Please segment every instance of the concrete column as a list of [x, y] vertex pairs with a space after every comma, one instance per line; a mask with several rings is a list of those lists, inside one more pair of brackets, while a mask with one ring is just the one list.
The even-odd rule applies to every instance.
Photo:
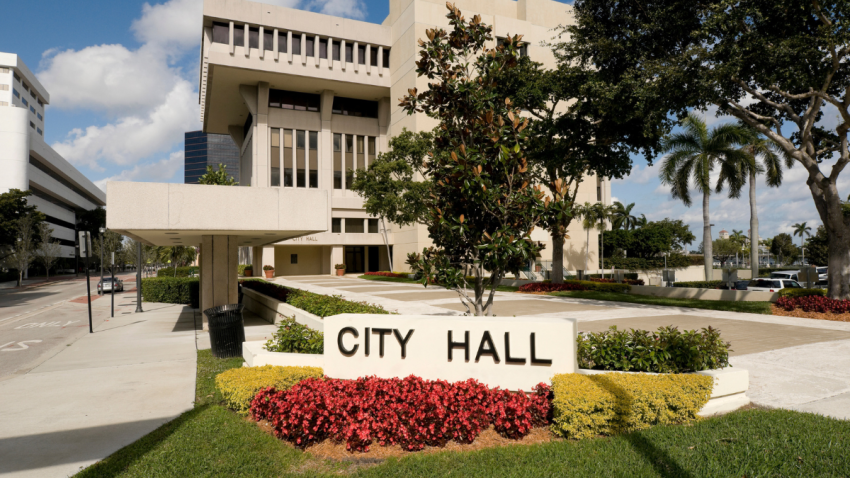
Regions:
[[352, 57], [353, 61], [354, 69], [355, 72], [359, 72], [359, 42], [354, 42], [353, 49], [353, 53]]
[[288, 62], [291, 63], [293, 62], [293, 53], [292, 32], [288, 30], [287, 35], [287, 54]]
[[28, 110], [24, 108], [4, 107], [0, 109], [0, 172], [0, 192], [5, 192], [13, 188], [24, 190], [29, 189], [28, 171], [29, 163], [29, 145], [28, 136], [30, 129], [28, 123]]
[[390, 124], [391, 108], [390, 97], [384, 97], [379, 100], [378, 109], [379, 137], [376, 141], [376, 158], [378, 153], [389, 150], [388, 142], [388, 133]]
[[378, 70], [379, 76], [383, 76], [383, 71], [384, 67], [383, 62], [383, 47], [379, 45], [378, 50]]
[[257, 170], [258, 183], [266, 187], [270, 186], [269, 132], [268, 123], [269, 83], [265, 82], [258, 82], [258, 89], [257, 111], [253, 145]]
[[328, 43], [328, 67], [332, 70], [334, 65], [333, 52], [333, 41], [334, 41], [332, 37], [328, 37], [327, 41]]
[[265, 49], [264, 40], [264, 27], [260, 26], [259, 29], [259, 57], [260, 59], [264, 59], [264, 53]]
[[302, 33], [301, 36], [301, 53], [302, 65], [306, 65], [307, 61], [306, 33]]
[[314, 63], [316, 67], [320, 67], [320, 38], [317, 34], [314, 37]]
[[232, 56], [235, 52], [234, 34], [234, 30], [235, 26], [233, 21], [229, 21], [229, 45], [230, 53]]
[[366, 47], [365, 52], [366, 58], [365, 62], [366, 66], [366, 70], [367, 74], [371, 74], [371, 48], [372, 48], [371, 44], [367, 44]]
[[263, 254], [264, 248], [261, 246], [252, 246], [252, 255], [253, 275], [256, 277], [263, 277], [263, 273], [262, 269], [263, 265]]
[[[333, 174], [333, 143], [332, 120], [332, 108], [334, 96], [334, 92], [329, 90], [324, 90], [321, 94], [321, 129], [319, 139], [319, 189], [333, 190], [332, 178]], [[330, 230], [330, 214], [328, 214], [328, 225], [327, 229]]]
[[[220, 305], [235, 304], [238, 300], [237, 276], [238, 266], [238, 258], [237, 237], [224, 235], [203, 235], [202, 239], [201, 270], [200, 287], [201, 291], [201, 311]], [[203, 319], [203, 329], [208, 330], [208, 319], [204, 314]]]
[[347, 62], [345, 50], [346, 48], [346, 42], [345, 40], [341, 40], [340, 47], [340, 58], [341, 68], [344, 72], [345, 71], [347, 66]]
[[246, 23], [244, 26], [244, 51], [245, 57], [249, 57], [250, 53], [250, 49], [249, 44], [250, 44], [249, 37], [250, 33], [249, 29], [249, 25]]
[[278, 29], [275, 28], [273, 31], [273, 48], [274, 60], [277, 61], [279, 60], [279, 33]]
[[[268, 265], [275, 267], [275, 250], [274, 246], [265, 246], [262, 258], [263, 266]], [[261, 267], [261, 273], [262, 271], [262, 265]], [[280, 271], [275, 271], [278, 272]]]
[[330, 266], [330, 271], [328, 272], [335, 275], [335, 265], [344, 263], [344, 246], [332, 246]]

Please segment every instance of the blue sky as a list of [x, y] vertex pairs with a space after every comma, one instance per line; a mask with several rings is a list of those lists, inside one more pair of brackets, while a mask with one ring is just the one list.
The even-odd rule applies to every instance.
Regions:
[[[183, 132], [200, 129], [197, 88], [201, 8], [202, 0], [135, 1], [89, 0], [82, 2], [32, 0], [28, 2], [7, 2], [4, 8], [5, 25], [0, 31], [0, 50], [19, 54], [52, 95], [45, 122], [45, 140], [101, 187], [109, 179], [142, 181], [183, 182]], [[636, 159], [631, 176], [613, 182], [612, 196], [625, 203], [636, 203], [635, 211], [655, 221], [667, 217], [684, 220], [701, 238], [702, 213], [699, 200], [689, 209], [669, 196], [669, 191], [658, 182], [657, 159], [655, 167], [648, 167], [643, 159]], [[813, 226], [820, 223], [805, 182], [805, 171], [799, 166], [787, 172], [784, 185], [778, 190], [759, 185], [759, 210], [762, 238], [790, 230], [793, 223], [807, 221]], [[267, 0], [264, 2], [380, 23], [388, 13], [389, 0]], [[749, 206], [746, 198], [731, 200], [721, 194], [711, 199], [715, 238], [720, 230], [749, 229]], [[715, 124], [722, 121], [709, 112], [706, 117]], [[845, 180], [838, 185], [846, 192], [849, 186]], [[39, 22], [27, 21], [36, 13]]]

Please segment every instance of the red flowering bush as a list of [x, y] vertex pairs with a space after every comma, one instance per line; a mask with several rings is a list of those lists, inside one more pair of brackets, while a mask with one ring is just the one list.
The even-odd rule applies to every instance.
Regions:
[[407, 278], [409, 274], [400, 274], [389, 272], [367, 272], [363, 275], [374, 276], [382, 276], [386, 277], [403, 278]]
[[374, 441], [383, 446], [398, 444], [408, 450], [420, 450], [426, 446], [442, 446], [452, 440], [461, 443], [470, 443], [492, 423], [496, 431], [504, 436], [517, 439], [527, 435], [532, 427], [546, 425], [551, 418], [551, 399], [549, 385], [538, 384], [530, 398], [525, 393], [489, 388], [473, 379], [452, 383], [440, 380], [430, 381], [412, 375], [404, 379], [368, 377], [351, 380], [309, 378], [284, 391], [277, 391], [271, 388], [261, 390], [254, 398], [250, 411], [255, 420], [269, 420], [278, 437], [301, 447], [327, 439], [346, 442], [347, 450], [367, 451]]
[[833, 313], [840, 314], [850, 312], [850, 300], [837, 300], [822, 296], [803, 296], [799, 297], [779, 297], [776, 303], [777, 306], [787, 311], [792, 311], [798, 308], [806, 312]]
[[589, 289], [581, 284], [571, 283], [553, 284], [549, 283], [531, 283], [520, 286], [518, 290], [521, 292], [544, 292], [567, 291], [584, 291]]
[[[623, 283], [631, 285], [637, 285], [641, 286], [645, 284], [642, 279], [632, 279], [624, 278]], [[616, 283], [616, 279], [606, 278], [589, 278], [588, 280], [592, 282], [603, 283]]]

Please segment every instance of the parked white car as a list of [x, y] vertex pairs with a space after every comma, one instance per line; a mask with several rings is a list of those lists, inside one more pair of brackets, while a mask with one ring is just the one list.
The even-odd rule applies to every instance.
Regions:
[[803, 288], [796, 280], [779, 278], [770, 278], [766, 279], [758, 279], [750, 281], [747, 286], [747, 291], [756, 291], [777, 292], [782, 289], [787, 288]]
[[770, 278], [787, 279], [797, 281], [798, 279], [799, 271], [783, 271], [779, 272], [773, 272], [770, 274]]

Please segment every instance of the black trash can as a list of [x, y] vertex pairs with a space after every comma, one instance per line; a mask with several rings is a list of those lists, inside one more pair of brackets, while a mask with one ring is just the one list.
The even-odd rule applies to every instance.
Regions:
[[230, 304], [206, 309], [204, 313], [208, 319], [209, 331], [212, 353], [216, 358], [226, 358], [242, 356], [242, 344], [245, 340], [244, 322], [243, 315], [244, 306], [239, 304]]

